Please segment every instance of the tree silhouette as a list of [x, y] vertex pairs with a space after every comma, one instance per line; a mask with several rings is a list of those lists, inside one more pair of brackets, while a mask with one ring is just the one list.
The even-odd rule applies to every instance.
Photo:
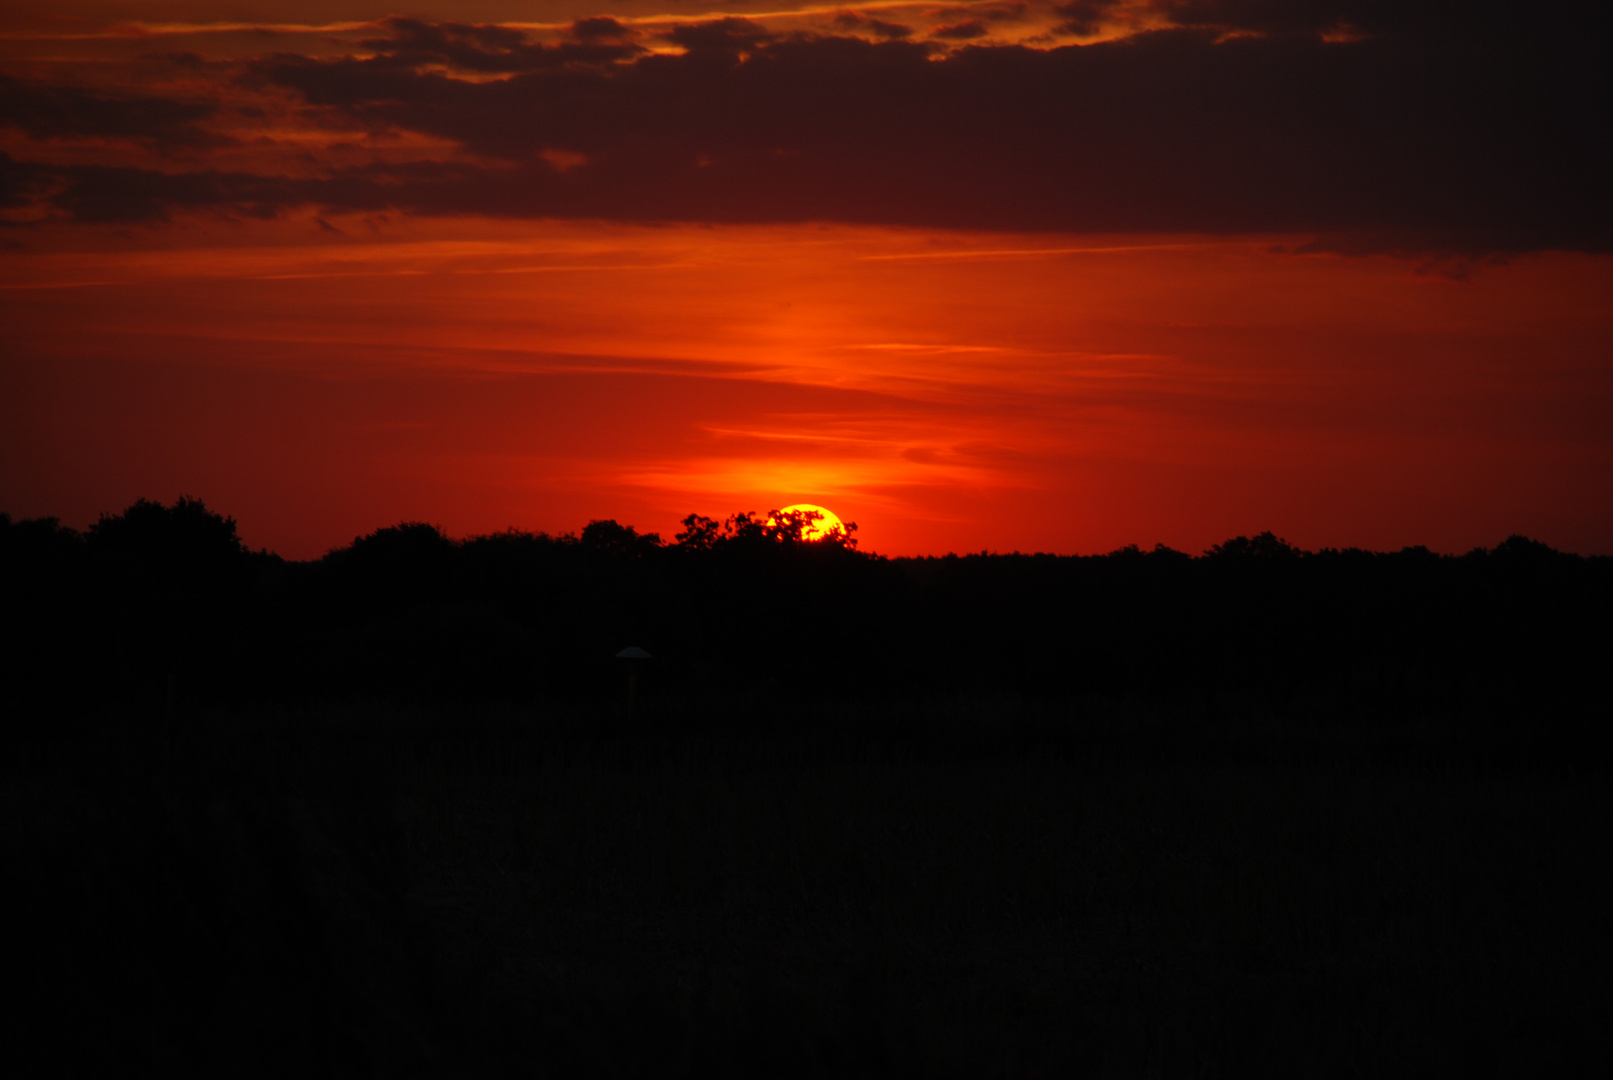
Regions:
[[695, 514], [691, 514], [681, 520], [685, 530], [674, 534], [678, 547], [688, 550], [711, 550], [723, 539], [722, 524], [713, 519]]
[[237, 673], [250, 662], [244, 635], [251, 622], [255, 568], [278, 560], [266, 553], [251, 554], [238, 536], [235, 519], [210, 511], [201, 499], [183, 495], [171, 505], [141, 498], [120, 514], [104, 514], [88, 530], [84, 538], [95, 590], [90, 631], [111, 656], [121, 694], [134, 703], [164, 701], [170, 713], [176, 702], [237, 682]]
[[640, 534], [632, 526], [624, 526], [611, 519], [589, 521], [581, 534], [580, 541], [583, 547], [589, 550], [624, 556], [640, 556], [661, 546], [661, 538], [656, 532]]
[[674, 535], [678, 547], [685, 550], [708, 551], [733, 546], [752, 549], [779, 546], [791, 547], [805, 544], [849, 550], [856, 549], [857, 541], [853, 535], [859, 526], [850, 521], [827, 531], [822, 536], [809, 538], [808, 534], [824, 516], [819, 511], [771, 510], [764, 517], [752, 512], [736, 512], [720, 523], [714, 519], [694, 514], [683, 518], [684, 530]]
[[856, 550], [853, 523], [823, 539], [807, 539], [819, 517], [810, 511], [685, 516], [673, 542], [606, 518], [590, 521], [576, 536], [508, 532], [459, 541], [420, 521], [381, 528], [313, 562], [288, 562], [244, 548], [233, 521], [188, 495], [169, 505], [143, 499], [80, 534], [52, 519], [19, 522], [0, 514], [0, 579], [9, 605], [0, 652], [26, 693], [134, 703], [176, 675], [183, 693], [308, 700], [345, 695], [520, 698], [589, 694], [609, 678], [608, 659], [626, 643], [654, 652], [667, 694], [725, 693], [731, 688], [803, 685], [820, 694], [1182, 693], [1182, 700], [1229, 702], [1271, 693], [1280, 704], [1311, 694], [1386, 708], [1441, 709], [1468, 696], [1486, 703], [1605, 697], [1606, 608], [1613, 591], [1613, 560], [1564, 554], [1521, 536], [1457, 557], [1427, 551], [1301, 550], [1270, 532], [1230, 538], [1200, 555], [1127, 547], [1102, 556], [1006, 555], [892, 559]]
[[1207, 556], [1218, 558], [1259, 559], [1271, 561], [1285, 561], [1303, 557], [1306, 552], [1277, 537], [1271, 531], [1265, 531], [1252, 538], [1239, 536], [1213, 546], [1205, 552]]
[[142, 497], [120, 514], [102, 516], [86, 533], [87, 548], [99, 558], [109, 559], [171, 587], [216, 578], [240, 565], [246, 549], [238, 536], [235, 519], [209, 511], [202, 500], [182, 495], [171, 507]]
[[443, 557], [455, 547], [455, 542], [438, 526], [420, 522], [406, 522], [398, 525], [383, 528], [363, 537], [356, 538], [348, 548], [332, 552], [332, 556], [359, 562], [404, 565], [435, 561]]

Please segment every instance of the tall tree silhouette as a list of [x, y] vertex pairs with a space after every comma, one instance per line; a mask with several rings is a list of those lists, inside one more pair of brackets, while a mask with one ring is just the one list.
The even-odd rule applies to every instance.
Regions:
[[238, 536], [235, 519], [210, 511], [201, 499], [183, 495], [170, 505], [142, 498], [118, 514], [105, 514], [86, 531], [86, 547], [97, 575], [99, 628], [113, 652], [117, 678], [137, 703], [164, 700], [171, 707], [178, 696], [211, 691], [230, 680], [243, 661], [241, 631], [246, 622], [251, 595], [253, 558]]

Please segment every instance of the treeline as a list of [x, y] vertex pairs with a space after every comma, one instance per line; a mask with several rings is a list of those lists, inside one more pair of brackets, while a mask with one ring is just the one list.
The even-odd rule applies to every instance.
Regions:
[[770, 701], [982, 695], [1040, 698], [1134, 694], [1171, 697], [1213, 720], [1228, 710], [1348, 711], [1354, 718], [1459, 712], [1515, 723], [1576, 723], [1609, 705], [1613, 559], [1563, 554], [1522, 536], [1454, 558], [1425, 550], [1301, 552], [1269, 533], [1230, 540], [1197, 557], [1160, 547], [1081, 557], [1011, 554], [889, 559], [857, 550], [849, 529], [817, 543], [802, 539], [809, 522], [736, 515], [721, 523], [692, 515], [672, 542], [605, 520], [563, 537], [514, 531], [455, 540], [420, 522], [383, 528], [315, 561], [295, 562], [244, 547], [231, 520], [186, 497], [169, 506], [143, 500], [79, 533], [52, 519], [0, 520], [7, 699], [37, 705], [146, 711], [199, 706], [354, 700], [610, 703], [621, 695], [624, 646], [649, 651], [642, 675], [646, 707], [718, 709]]

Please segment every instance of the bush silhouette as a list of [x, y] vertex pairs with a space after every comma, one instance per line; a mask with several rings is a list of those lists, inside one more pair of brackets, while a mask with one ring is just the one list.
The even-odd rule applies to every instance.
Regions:
[[86, 540], [91, 554], [170, 587], [196, 586], [216, 583], [239, 569], [247, 552], [238, 536], [235, 520], [210, 511], [201, 500], [182, 495], [171, 507], [142, 498], [118, 515], [104, 515], [87, 531]]
[[588, 550], [623, 556], [640, 556], [662, 545], [657, 533], [638, 534], [631, 526], [624, 526], [611, 519], [591, 520], [584, 529], [580, 538], [581, 545]]
[[1207, 556], [1218, 558], [1243, 559], [1260, 559], [1274, 561], [1282, 561], [1300, 558], [1306, 553], [1277, 537], [1271, 531], [1265, 531], [1252, 538], [1239, 536], [1213, 546], [1206, 552]]

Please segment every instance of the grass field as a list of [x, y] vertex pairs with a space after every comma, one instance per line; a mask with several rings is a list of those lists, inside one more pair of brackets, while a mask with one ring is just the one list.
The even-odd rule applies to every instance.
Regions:
[[83, 1038], [41, 1045], [55, 1068], [222, 1074], [245, 1064], [335, 1075], [778, 1076], [1382, 1076], [1556, 1070], [1601, 1047], [1608, 1008], [1608, 786], [1600, 760], [1476, 746], [1441, 728], [1295, 724], [1278, 715], [1212, 730], [1166, 706], [1107, 700], [1048, 705], [955, 701], [922, 706], [869, 703], [803, 715], [750, 703], [645, 718], [367, 707], [177, 718], [165, 725], [108, 716], [75, 737], [16, 749], [6, 770], [4, 835], [13, 978], [29, 989], [13, 1046], [42, 1038], [46, 1019], [73, 1017]]

